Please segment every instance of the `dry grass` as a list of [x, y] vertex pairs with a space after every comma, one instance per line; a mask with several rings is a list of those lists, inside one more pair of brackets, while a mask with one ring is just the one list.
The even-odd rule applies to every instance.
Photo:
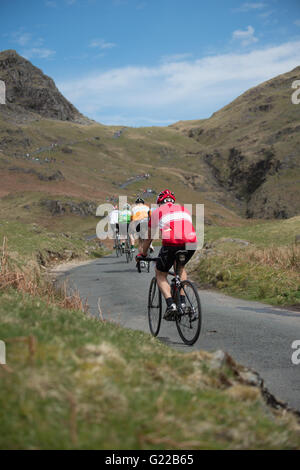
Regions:
[[268, 266], [275, 268], [279, 268], [283, 270], [288, 270], [294, 272], [300, 272], [300, 245], [293, 244], [289, 246], [283, 247], [279, 247], [275, 246], [263, 248], [252, 247], [246, 250], [240, 250], [235, 253], [234, 257], [236, 263], [247, 261], [253, 264], [258, 264]]
[[201, 282], [223, 290], [228, 294], [251, 300], [257, 300], [276, 305], [295, 306], [300, 305], [300, 246], [294, 243], [286, 246], [278, 246], [260, 247], [256, 246], [242, 247], [234, 247], [216, 243], [207, 253], [200, 253], [200, 257], [195, 257], [195, 261], [190, 266], [190, 270]]
[[80, 296], [78, 290], [69, 290], [65, 282], [59, 292], [56, 290], [52, 282], [48, 279], [42, 279], [40, 272], [38, 267], [33, 268], [30, 264], [28, 269], [24, 271], [17, 266], [14, 260], [12, 260], [8, 253], [7, 242], [7, 238], [4, 236], [2, 248], [0, 271], [0, 290], [11, 288], [15, 289], [21, 292], [26, 293], [34, 297], [41, 296], [48, 302], [70, 310], [78, 310], [88, 313], [88, 307], [87, 300], [83, 301]]

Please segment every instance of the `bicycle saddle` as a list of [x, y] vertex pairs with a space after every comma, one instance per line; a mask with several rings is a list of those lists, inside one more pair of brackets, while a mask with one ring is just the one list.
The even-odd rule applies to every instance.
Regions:
[[180, 250], [176, 252], [176, 259], [180, 264], [180, 262], [184, 262], [186, 259], [187, 254], [188, 254], [187, 250]]

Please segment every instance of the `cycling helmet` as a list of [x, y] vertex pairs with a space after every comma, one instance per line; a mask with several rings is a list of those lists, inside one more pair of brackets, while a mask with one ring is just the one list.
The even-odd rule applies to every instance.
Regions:
[[140, 204], [144, 204], [144, 200], [140, 197], [138, 197], [135, 202], [137, 204], [142, 203]]
[[130, 209], [130, 205], [128, 203], [123, 206], [123, 210], [129, 210]]
[[167, 189], [162, 191], [158, 195], [156, 203], [159, 204], [161, 204], [167, 201], [175, 203], [176, 199], [174, 193]]

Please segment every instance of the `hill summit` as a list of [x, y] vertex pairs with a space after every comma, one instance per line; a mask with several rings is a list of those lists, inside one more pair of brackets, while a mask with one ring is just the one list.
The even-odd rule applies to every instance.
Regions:
[[55, 119], [63, 121], [82, 122], [89, 122], [58, 90], [53, 80], [36, 67], [29, 61], [20, 55], [14, 50], [5, 50], [0, 53], [0, 79], [5, 82], [6, 90], [6, 99], [7, 107], [5, 108], [9, 113], [8, 117], [15, 117], [19, 120], [24, 120], [29, 119], [32, 113], [38, 114], [42, 117]]

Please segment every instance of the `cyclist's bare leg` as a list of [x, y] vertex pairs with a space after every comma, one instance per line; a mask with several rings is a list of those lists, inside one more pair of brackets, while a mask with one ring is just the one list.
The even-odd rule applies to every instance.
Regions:
[[167, 273], [160, 271], [156, 268], [156, 278], [158, 286], [164, 297], [166, 299], [171, 297], [171, 288], [168, 282], [167, 277], [168, 273]]
[[[179, 266], [178, 271], [179, 276], [181, 281], [187, 280], [187, 272], [185, 268], [185, 266]], [[182, 288], [179, 295], [185, 295], [185, 294]], [[176, 263], [174, 263], [174, 272], [176, 269]]]
[[142, 253], [143, 249], [143, 239], [139, 238], [138, 241], [139, 254], [140, 253]]

